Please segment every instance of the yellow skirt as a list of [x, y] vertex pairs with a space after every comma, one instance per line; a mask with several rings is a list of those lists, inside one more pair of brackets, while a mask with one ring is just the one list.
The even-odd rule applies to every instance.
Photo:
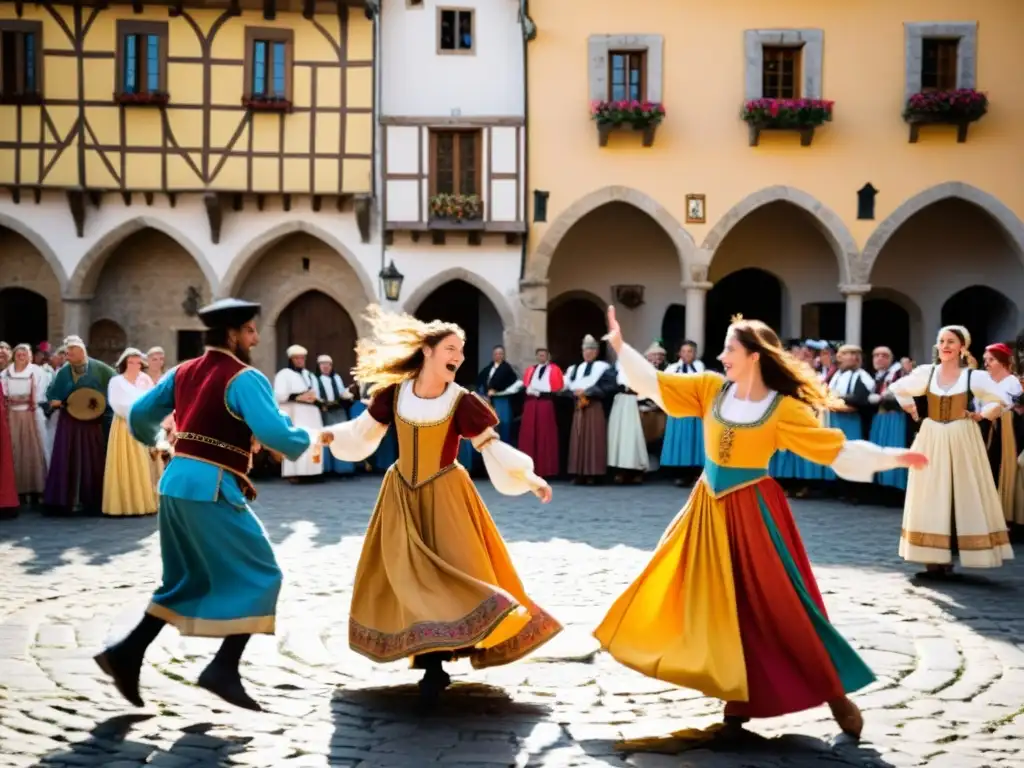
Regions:
[[152, 476], [152, 466], [148, 448], [132, 438], [124, 417], [115, 416], [111, 427], [107, 450], [103, 486], [102, 513], [111, 516], [133, 516], [153, 514], [157, 512], [157, 499]]
[[561, 625], [527, 596], [503, 540], [467, 472], [457, 463], [428, 483], [415, 489], [408, 485], [394, 466], [387, 472], [367, 531], [355, 579], [349, 626], [350, 648], [379, 663], [432, 652], [450, 651], [455, 656], [468, 656], [476, 669], [507, 664], [528, 654], [562, 631]]

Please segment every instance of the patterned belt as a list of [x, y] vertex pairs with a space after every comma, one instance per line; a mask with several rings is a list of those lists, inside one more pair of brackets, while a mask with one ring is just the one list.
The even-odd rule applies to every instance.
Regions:
[[178, 432], [176, 436], [178, 440], [189, 440], [231, 451], [249, 459], [251, 453], [236, 446], [228, 444], [222, 441], [199, 434], [187, 432]]

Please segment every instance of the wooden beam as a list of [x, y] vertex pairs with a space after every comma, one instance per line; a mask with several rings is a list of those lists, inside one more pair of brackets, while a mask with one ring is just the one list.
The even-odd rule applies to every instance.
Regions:
[[260, 212], [264, 211], [265, 199], [265, 194], [257, 194], [257, 207]]
[[87, 192], [89, 200], [94, 208], [100, 209], [102, 201], [102, 192], [95, 190]]
[[12, 200], [15, 204], [20, 204], [20, 188], [16, 186], [13, 186], [9, 188]]
[[153, 192], [144, 192], [144, 199], [147, 206], [152, 206], [154, 200], [154, 196]]
[[67, 190], [66, 194], [69, 206], [74, 222], [77, 236], [81, 239], [84, 235], [84, 230], [86, 214], [85, 203], [85, 195], [83, 191], [79, 189], [77, 190]]
[[169, 204], [172, 209], [176, 207], [177, 196], [176, 193], [170, 192], [168, 195]]
[[16, 14], [19, 19], [23, 17], [23, 7], [24, 5], [23, 0], [16, 0], [15, 4], [15, 8]]
[[204, 194], [203, 200], [207, 215], [211, 232], [211, 239], [214, 244], [219, 244], [223, 218], [223, 211], [220, 198], [218, 194], [209, 192]]
[[234, 211], [239, 212], [243, 210], [244, 206], [244, 196], [241, 194], [235, 194], [233, 197], [233, 201], [232, 206]]
[[181, 16], [183, 12], [184, 0], [176, 0], [172, 6], [168, 9], [168, 15], [173, 18], [176, 18]]
[[36, 186], [33, 191], [34, 200], [37, 205], [41, 203], [42, 193], [42, 187]]
[[121, 195], [125, 205], [130, 207], [132, 203], [132, 193], [129, 191], [122, 191]]
[[372, 198], [368, 195], [357, 195], [354, 200], [354, 208], [361, 239], [364, 244], [370, 242], [370, 230], [371, 208]]
[[283, 210], [288, 213], [291, 209], [291, 195], [286, 193], [283, 197]]
[[308, 20], [313, 18], [315, 13], [315, 0], [303, 0], [303, 10], [302, 15]]
[[432, 230], [431, 232], [432, 240], [433, 245], [445, 245], [446, 240], [445, 231], [443, 230]]
[[133, 13], [137, 14], [141, 14], [144, 9], [143, 2], [140, 0], [132, 0], [132, 7]]
[[230, 0], [228, 10], [228, 14], [234, 17], [241, 16], [241, 10], [239, 0]]
[[482, 234], [479, 230], [475, 230], [468, 233], [468, 244], [471, 246], [480, 246], [482, 243]]
[[265, 20], [272, 21], [276, 19], [276, 0], [263, 0], [263, 17]]
[[318, 195], [314, 195], [312, 199], [312, 209], [314, 212], [318, 212], [321, 210], [322, 200], [322, 196]]

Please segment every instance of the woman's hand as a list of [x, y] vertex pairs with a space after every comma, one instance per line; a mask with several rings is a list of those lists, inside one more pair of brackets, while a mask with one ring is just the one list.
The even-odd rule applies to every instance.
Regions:
[[917, 409], [916, 403], [912, 402], [910, 404], [901, 406], [904, 411], [916, 422], [920, 420]]
[[319, 443], [323, 445], [330, 445], [334, 440], [334, 435], [332, 431], [325, 430], [320, 433], [319, 439]]
[[623, 342], [620, 326], [616, 318], [616, 314], [614, 306], [609, 306], [607, 313], [608, 332], [603, 339], [608, 341], [616, 353], [620, 352]]
[[908, 451], [900, 455], [900, 462], [902, 466], [911, 469], [923, 469], [928, 465], [929, 461], [927, 456], [923, 453], [912, 451]]
[[546, 504], [550, 502], [552, 498], [552, 490], [550, 486], [546, 484], [533, 489], [533, 492], [541, 502], [541, 503]]
[[968, 415], [969, 418], [976, 422], [982, 422], [986, 417], [982, 413], [978, 412], [969, 412]]

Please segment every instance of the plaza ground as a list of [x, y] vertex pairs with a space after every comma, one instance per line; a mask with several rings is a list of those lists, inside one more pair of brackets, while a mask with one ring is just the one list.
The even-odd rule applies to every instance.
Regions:
[[456, 684], [433, 712], [421, 713], [416, 702], [416, 673], [404, 663], [378, 667], [348, 650], [346, 621], [355, 566], [380, 479], [364, 478], [306, 486], [263, 482], [257, 506], [286, 572], [277, 636], [253, 639], [242, 670], [251, 692], [268, 710], [260, 715], [231, 709], [192, 684], [217, 645], [213, 640], [185, 639], [168, 629], [154, 643], [141, 679], [147, 709], [132, 711], [94, 665], [91, 654], [135, 623], [160, 575], [155, 519], [45, 519], [32, 512], [0, 525], [0, 766], [252, 766], [256, 768], [316, 768], [322, 766], [635, 766], [641, 768], [916, 766], [974, 768], [1017, 765], [1024, 742], [1024, 562], [1017, 560], [964, 583], [930, 586], [910, 579], [916, 569], [897, 559], [900, 510], [805, 501], [793, 505], [833, 620], [875, 669], [880, 681], [855, 697], [866, 714], [865, 738], [859, 747], [829, 747], [837, 731], [826, 707], [752, 724], [758, 737], [743, 745], [669, 755], [618, 752], [616, 740], [705, 727], [721, 719], [720, 703], [625, 670], [595, 648], [589, 632], [640, 567], [687, 494], [665, 483], [636, 488], [580, 488], [556, 484], [553, 504], [542, 506], [531, 497], [501, 498], [486, 482], [481, 488], [533, 598], [566, 624], [565, 632], [529, 661], [477, 673], [464, 663], [451, 666]]

